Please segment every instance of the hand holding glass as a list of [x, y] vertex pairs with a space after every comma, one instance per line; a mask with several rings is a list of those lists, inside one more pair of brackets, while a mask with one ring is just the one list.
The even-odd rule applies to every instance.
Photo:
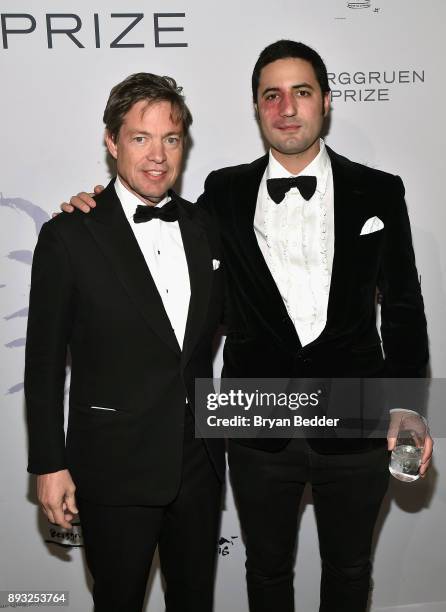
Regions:
[[402, 415], [400, 422], [395, 446], [392, 452], [389, 468], [391, 474], [396, 478], [404, 482], [411, 482], [419, 479], [419, 469], [423, 453], [425, 440], [427, 432], [426, 422], [423, 417], [415, 414], [408, 413]]

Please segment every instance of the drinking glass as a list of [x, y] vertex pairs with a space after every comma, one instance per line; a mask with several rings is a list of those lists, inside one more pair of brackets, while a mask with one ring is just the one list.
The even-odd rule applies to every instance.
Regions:
[[427, 430], [427, 425], [424, 418], [414, 413], [404, 413], [401, 417], [398, 430], [396, 444], [394, 449], [391, 454], [389, 469], [390, 472], [395, 478], [404, 482], [413, 482], [419, 478], [419, 469], [421, 462]]

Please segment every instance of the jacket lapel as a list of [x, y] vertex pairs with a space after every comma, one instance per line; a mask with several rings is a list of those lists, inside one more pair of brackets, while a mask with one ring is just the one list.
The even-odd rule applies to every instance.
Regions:
[[179, 209], [179, 224], [189, 272], [191, 294], [184, 338], [182, 356], [183, 365], [188, 361], [200, 336], [200, 332], [206, 319], [208, 308], [213, 278], [212, 256], [205, 230], [198, 216], [194, 205], [183, 200], [172, 192], [171, 196], [176, 198]]
[[328, 305], [327, 314], [327, 323], [322, 333], [315, 342], [324, 337], [326, 332], [335, 333], [333, 326], [344, 310], [345, 299], [351, 290], [351, 284], [355, 277], [354, 270], [356, 265], [355, 250], [357, 243], [357, 233], [358, 219], [361, 213], [361, 200], [363, 193], [360, 187], [360, 178], [361, 172], [358, 167], [347, 159], [335, 153], [328, 147], [326, 147], [331, 161], [333, 176], [334, 200], [334, 255]]
[[154, 332], [174, 351], [179, 353], [180, 349], [170, 322], [157, 289], [135, 237], [127, 220], [114, 188], [114, 180], [112, 180], [104, 191], [96, 199], [99, 205], [85, 217], [84, 222], [103, 252], [110, 262], [119, 280], [150, 328]]
[[[256, 306], [265, 323], [273, 332], [279, 341], [295, 348], [296, 342], [300, 345], [297, 334], [289, 316], [281, 295], [258, 244], [254, 229], [254, 219], [259, 189], [262, 178], [268, 163], [268, 154], [249, 165], [234, 182], [233, 188], [234, 192], [232, 200], [237, 204], [233, 214], [237, 217], [235, 225], [241, 247], [239, 259], [242, 265], [250, 267], [249, 274], [245, 278], [252, 279], [249, 293], [255, 296]], [[285, 320], [289, 322], [285, 335], [283, 324]]]

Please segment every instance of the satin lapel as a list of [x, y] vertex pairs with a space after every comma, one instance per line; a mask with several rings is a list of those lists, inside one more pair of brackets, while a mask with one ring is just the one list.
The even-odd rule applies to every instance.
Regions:
[[[258, 244], [254, 229], [254, 219], [260, 183], [268, 163], [268, 155], [265, 156], [254, 162], [238, 176], [233, 185], [233, 202], [235, 203], [234, 214], [236, 218], [235, 228], [239, 236], [240, 251], [239, 266], [249, 266], [249, 270], [245, 277], [252, 280], [250, 292], [256, 301], [254, 306], [262, 315], [267, 326], [271, 328], [281, 342], [294, 347], [300, 343], [297, 334], [289, 316], [281, 295]], [[291, 324], [284, 328], [283, 323], [286, 319]]]
[[174, 194], [171, 195], [177, 198], [180, 213], [179, 222], [189, 274], [191, 294], [184, 338], [182, 357], [183, 365], [188, 361], [199, 338], [201, 330], [206, 319], [213, 277], [212, 256], [205, 230], [197, 216], [194, 205], [186, 202]]
[[334, 198], [334, 255], [327, 313], [327, 324], [321, 336], [324, 337], [326, 331], [334, 332], [330, 325], [343, 313], [346, 296], [349, 294], [356, 264], [355, 257], [355, 249], [357, 242], [357, 220], [361, 213], [361, 200], [363, 193], [360, 188], [359, 171], [349, 160], [338, 155], [327, 147], [331, 161], [333, 176]]
[[170, 322], [155, 284], [136, 239], [126, 218], [114, 188], [113, 180], [97, 199], [97, 207], [86, 216], [84, 222], [100, 247], [110, 262], [119, 280], [153, 332], [157, 334], [173, 351], [179, 353], [180, 349]]

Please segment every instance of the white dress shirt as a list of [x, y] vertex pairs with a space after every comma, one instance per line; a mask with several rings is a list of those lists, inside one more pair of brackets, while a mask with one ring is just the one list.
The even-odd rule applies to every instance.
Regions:
[[[146, 222], [136, 224], [132, 219], [138, 205], [144, 205], [142, 201], [125, 187], [118, 176], [115, 182], [115, 190], [149, 269], [158, 291], [180, 347], [182, 349], [190, 299], [190, 284], [188, 268], [180, 229], [178, 221], [168, 222], [155, 218]], [[171, 199], [167, 196], [156, 206], [161, 207]]]
[[[320, 151], [313, 161], [298, 175], [291, 175], [269, 152], [269, 162], [260, 184], [254, 220], [254, 228], [258, 244], [274, 279], [303, 347], [317, 338], [325, 327], [334, 253], [334, 196], [331, 163], [322, 138], [320, 144]], [[316, 191], [310, 200], [306, 201], [301, 195], [297, 187], [291, 189], [280, 204], [276, 204], [269, 196], [266, 181], [270, 178], [281, 178], [305, 175], [317, 176]]]

